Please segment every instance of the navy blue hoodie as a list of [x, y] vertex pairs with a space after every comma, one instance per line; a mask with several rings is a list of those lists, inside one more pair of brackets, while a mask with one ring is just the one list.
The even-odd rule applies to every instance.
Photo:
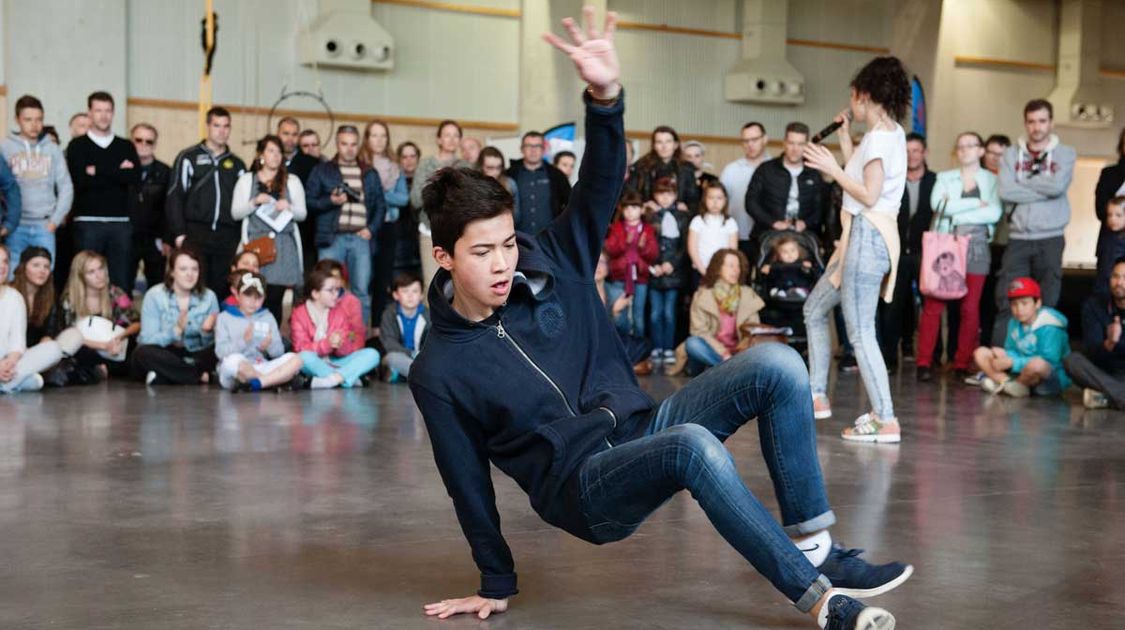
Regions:
[[449, 273], [439, 269], [429, 291], [433, 327], [410, 373], [411, 390], [427, 424], [435, 459], [481, 574], [481, 597], [504, 598], [518, 592], [512, 557], [501, 531], [490, 474], [490, 462], [514, 479], [529, 496], [531, 506], [545, 521], [589, 542], [596, 542], [579, 506], [577, 468], [590, 456], [642, 435], [656, 403], [639, 388], [626, 353], [596, 290], [593, 277], [604, 238], [622, 186], [625, 166], [622, 99], [609, 109], [586, 102], [586, 152], [567, 209], [536, 237], [517, 234], [519, 258], [509, 301], [484, 322], [469, 322], [451, 308], [452, 285]]

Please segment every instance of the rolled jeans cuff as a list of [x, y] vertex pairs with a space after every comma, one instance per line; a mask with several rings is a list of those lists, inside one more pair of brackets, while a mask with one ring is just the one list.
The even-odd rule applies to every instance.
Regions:
[[832, 587], [831, 582], [823, 575], [819, 575], [817, 579], [808, 588], [798, 601], [794, 603], [795, 607], [802, 613], [809, 613], [815, 605]]
[[833, 510], [829, 510], [809, 520], [798, 523], [784, 526], [785, 533], [791, 537], [803, 536], [815, 533], [828, 528], [836, 523], [836, 518]]

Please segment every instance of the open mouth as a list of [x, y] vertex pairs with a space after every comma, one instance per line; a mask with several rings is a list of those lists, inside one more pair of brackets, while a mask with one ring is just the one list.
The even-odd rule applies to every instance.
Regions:
[[490, 288], [494, 295], [501, 296], [507, 295], [512, 280], [503, 280], [492, 284]]

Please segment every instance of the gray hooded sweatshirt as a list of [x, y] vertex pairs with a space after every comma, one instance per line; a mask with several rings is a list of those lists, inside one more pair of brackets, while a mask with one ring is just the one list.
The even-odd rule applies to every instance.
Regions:
[[21, 226], [30, 224], [44, 226], [49, 222], [59, 226], [70, 211], [74, 196], [73, 186], [62, 150], [45, 133], [36, 141], [29, 141], [14, 131], [0, 143], [0, 151], [10, 167], [18, 182], [22, 199]]
[[[275, 317], [264, 307], [249, 317], [243, 314], [237, 306], [224, 304], [216, 322], [214, 333], [216, 342], [215, 347], [216, 356], [221, 360], [235, 353], [241, 354], [251, 363], [279, 357], [284, 353], [284, 346]], [[246, 341], [244, 336], [248, 327], [254, 327], [255, 331], [250, 342]], [[268, 333], [271, 343], [263, 353], [260, 345]]]
[[1067, 193], [1073, 174], [1077, 154], [1073, 147], [1060, 144], [1057, 135], [1051, 134], [1046, 149], [1034, 155], [1027, 149], [1026, 138], [1020, 138], [1017, 145], [1009, 147], [1005, 152], [999, 170], [999, 195], [1002, 201], [1013, 205], [1009, 220], [1010, 229], [1009, 240], [1040, 240], [1062, 236], [1070, 218], [1070, 209]]

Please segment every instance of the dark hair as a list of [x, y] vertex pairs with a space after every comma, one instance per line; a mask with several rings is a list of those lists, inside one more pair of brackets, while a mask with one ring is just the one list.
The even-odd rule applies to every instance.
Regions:
[[[42, 326], [46, 321], [55, 305], [56, 293], [53, 281], [53, 274], [48, 273], [45, 285], [34, 290], [35, 297], [33, 309], [29, 309], [27, 316], [28, 323], [37, 326]], [[26, 275], [26, 266], [33, 258], [44, 258], [50, 263], [52, 259], [51, 253], [43, 247], [32, 246], [22, 251], [18, 265], [15, 269], [12, 287], [23, 296], [26, 303], [31, 284]], [[38, 339], [33, 341], [38, 344]]]
[[627, 206], [644, 206], [644, 200], [638, 192], [632, 191], [624, 191], [620, 197], [617, 205], [619, 210]]
[[422, 191], [423, 207], [425, 213], [430, 219], [433, 246], [444, 248], [452, 256], [456, 241], [461, 237], [467, 225], [475, 221], [488, 219], [513, 212], [514, 204], [513, 197], [497, 180], [471, 168], [461, 168], [445, 167], [436, 172], [425, 185]]
[[1118, 206], [1125, 208], [1125, 195], [1117, 195], [1109, 200], [1107, 205]]
[[947, 250], [940, 253], [934, 260], [932, 266], [933, 271], [937, 273], [940, 269], [940, 265], [941, 261], [945, 260], [949, 260], [956, 261], [956, 255], [951, 251]]
[[719, 279], [721, 273], [721, 269], [728, 255], [734, 255], [739, 259], [740, 269], [738, 285], [745, 284], [749, 269], [749, 263], [747, 257], [740, 251], [736, 249], [726, 248], [717, 251], [713, 254], [707, 266], [706, 272], [703, 277], [700, 283], [704, 288], [713, 288], [715, 284]]
[[1122, 255], [1115, 260], [1111, 268], [1116, 266], [1118, 265], [1125, 264], [1125, 255]]
[[140, 122], [130, 127], [130, 134], [134, 133], [138, 128], [146, 129], [152, 132], [154, 136], [154, 141], [157, 140], [159, 135], [157, 129], [152, 124], [145, 122]]
[[726, 200], [724, 204], [723, 212], [724, 220], [730, 218], [729, 199], [729, 195], [726, 189], [720, 182], [712, 181], [704, 181], [700, 188], [700, 201], [698, 205], [698, 215], [703, 216], [707, 215], [706, 198], [708, 192], [713, 189], [721, 190]]
[[416, 144], [411, 141], [405, 141], [398, 145], [396, 150], [396, 154], [397, 158], [401, 161], [402, 155], [403, 150], [408, 147], [413, 147], [419, 158], [421, 157], [421, 150]]
[[[244, 276], [249, 275], [261, 282], [262, 290], [259, 296], [264, 297], [267, 283], [264, 277], [258, 272], [242, 270], [228, 274], [228, 285], [232, 291], [232, 293], [239, 294], [243, 293], [239, 287]], [[256, 288], [250, 286], [250, 290], [245, 293], [258, 292]]]
[[[982, 145], [986, 147], [991, 144], [999, 144], [1006, 148], [1011, 146], [1011, 140], [1007, 135], [1001, 134], [991, 134]], [[1123, 129], [1123, 137], [1125, 137], [1125, 129]]]
[[504, 165], [504, 156], [500, 150], [493, 146], [488, 146], [481, 149], [476, 164], [477, 169], [483, 171], [484, 161], [486, 157], [497, 158], [500, 160], [502, 170]]
[[772, 245], [770, 258], [774, 259], [782, 246], [791, 243], [796, 244], [799, 250], [803, 255], [807, 255], [807, 253], [799, 240], [795, 236], [789, 235], [785, 235], [776, 239]]
[[206, 113], [206, 121], [209, 125], [214, 118], [218, 117], [230, 119], [232, 118], [231, 113], [226, 108], [219, 106], [213, 106]]
[[1120, 160], [1125, 161], [1125, 127], [1123, 127], [1119, 136], [1117, 151], [1118, 149], [1118, 155]]
[[564, 150], [554, 154], [553, 159], [553, 165], [557, 166], [563, 157], [570, 157], [576, 161], [576, 156], [573, 152]]
[[56, 144], [60, 144], [60, 139], [56, 127], [53, 125], [44, 125], [43, 129], [43, 133], [50, 136]]
[[751, 128], [756, 127], [760, 129], [763, 135], [767, 134], [766, 130], [763, 124], [759, 122], [755, 121], [751, 121], [746, 123], [742, 126], [740, 131], [744, 131]]
[[291, 116], [285, 116], [278, 120], [276, 127], [277, 130], [280, 130], [280, 127], [285, 124], [291, 124], [296, 125], [300, 132], [300, 123], [295, 117]]
[[[336, 269], [329, 265], [323, 265], [316, 264], [306, 275], [303, 294], [306, 300], [312, 300], [312, 291], [320, 291], [328, 279], [336, 277], [335, 273]], [[343, 278], [342, 265], [341, 264], [340, 273]]]
[[392, 281], [392, 291], [394, 291], [411, 286], [416, 283], [422, 284], [421, 277], [416, 273], [409, 271], [405, 271], [396, 275]]
[[173, 272], [177, 259], [182, 256], [187, 256], [196, 262], [199, 267], [199, 273], [196, 284], [192, 289], [192, 293], [203, 294], [207, 287], [202, 279], [206, 278], [204, 264], [200, 256], [192, 249], [185, 246], [173, 250], [167, 258], [167, 266], [163, 284], [170, 293], [174, 290], [174, 283]]
[[17, 118], [22, 111], [29, 108], [41, 110], [41, 113], [44, 109], [40, 100], [32, 95], [23, 95], [16, 101], [15, 108]]
[[961, 138], [961, 137], [970, 136], [974, 137], [983, 149], [986, 145], [983, 140], [979, 133], [972, 131], [964, 131], [957, 134], [955, 142]]
[[309, 128], [301, 131], [298, 136], [299, 139], [311, 136], [315, 136], [319, 139], [319, 135], [317, 131], [313, 129]]
[[654, 196], [659, 193], [667, 192], [678, 193], [678, 189], [675, 180], [669, 177], [660, 177], [654, 181], [652, 188], [652, 195]]
[[238, 270], [238, 264], [245, 256], [252, 256], [257, 260], [259, 269], [261, 266], [261, 259], [257, 252], [249, 249], [245, 249], [237, 253], [232, 260], [230, 267], [230, 272], [232, 273]]
[[849, 86], [859, 94], [865, 94], [874, 102], [882, 106], [893, 119], [900, 121], [905, 117], [910, 104], [912, 91], [908, 75], [901, 61], [896, 56], [881, 56], [874, 59], [864, 66], [853, 78]]
[[340, 261], [329, 258], [325, 258], [318, 261], [314, 266], [312, 271], [321, 271], [330, 274], [338, 273], [340, 276], [345, 287], [350, 285], [348, 270]]
[[397, 162], [397, 155], [392, 158], [390, 150], [392, 146], [390, 127], [388, 123], [380, 119], [372, 119], [365, 127], [362, 135], [360, 153], [362, 157], [362, 161], [369, 165], [373, 164], [376, 157], [372, 151], [368, 148], [368, 140], [372, 127], [377, 125], [382, 127], [386, 135], [386, 145], [384, 149], [384, 157], [393, 162]]
[[[281, 139], [275, 135], [269, 134], [264, 136], [257, 142], [255, 158], [250, 167], [251, 173], [257, 173], [263, 166], [263, 154], [269, 144], [274, 144], [284, 157], [284, 148]], [[280, 197], [285, 196], [286, 192], [288, 175], [283, 158], [271, 182], [265, 185], [263, 192]]]
[[463, 131], [461, 126], [455, 121], [451, 119], [447, 119], [440, 122], [437, 129], [436, 137], [440, 137], [443, 130], [446, 126], [452, 126], [456, 128], [458, 132], [458, 135], [463, 137]]
[[344, 134], [352, 134], [360, 137], [360, 133], [357, 126], [350, 124], [342, 124], [337, 127], [335, 134], [338, 136]]
[[802, 134], [807, 137], [810, 136], [810, 131], [809, 126], [801, 122], [790, 122], [785, 129], [785, 134], [793, 133]]
[[678, 163], [682, 162], [681, 143], [680, 137], [673, 127], [665, 125], [660, 125], [653, 129], [650, 139], [650, 149], [638, 162], [641, 170], [646, 171], [656, 167], [662, 160], [656, 153], [654, 146], [657, 134], [663, 133], [671, 135], [677, 145], [671, 159], [672, 163]]
[[1053, 119], [1053, 106], [1048, 100], [1042, 99], [1032, 99], [1024, 106], [1023, 114], [1025, 118], [1030, 113], [1035, 111], [1046, 110], [1050, 119]]
[[528, 138], [544, 138], [544, 134], [538, 131], [532, 130], [524, 133], [521, 137], [521, 148]]
[[113, 107], [115, 107], [114, 99], [107, 91], [95, 91], [88, 96], [87, 101], [87, 106], [89, 110], [95, 101], [108, 102]]
[[928, 149], [928, 145], [925, 137], [919, 133], [915, 132], [911, 132], [906, 135], [905, 139], [906, 143], [912, 142], [912, 141], [920, 143], [924, 149]]

